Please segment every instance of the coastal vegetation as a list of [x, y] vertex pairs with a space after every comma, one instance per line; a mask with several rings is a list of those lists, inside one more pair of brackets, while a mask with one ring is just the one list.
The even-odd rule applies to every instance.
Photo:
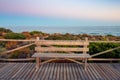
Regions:
[[[120, 41], [120, 36], [115, 36], [110, 34], [106, 35], [97, 35], [81, 34], [72, 34], [68, 33], [64, 34], [58, 33], [50, 34], [39, 31], [35, 31], [27, 32], [16, 33], [9, 29], [1, 28], [0, 29], [0, 39], [36, 39], [37, 36], [41, 38], [41, 39], [52, 40], [78, 40], [85, 39], [85, 37], [89, 37], [87, 38], [91, 41]], [[107, 50], [113, 48], [120, 46], [120, 44], [118, 43], [105, 43], [93, 42], [95, 43], [90, 43], [89, 49], [90, 47], [90, 52], [89, 52], [91, 55], [99, 52]], [[0, 55], [0, 57], [7, 58], [26, 58], [31, 57], [31, 56], [34, 52], [35, 45], [33, 45], [27, 48], [22, 49], [18, 51], [15, 51], [11, 53], [8, 55]], [[24, 45], [29, 44], [29, 42], [19, 42], [13, 41], [15, 42], [9, 41], [7, 42], [0, 42], [0, 52], [2, 52], [16, 48]], [[118, 50], [115, 50], [111, 52], [110, 51], [108, 55], [106, 52], [106, 54], [100, 55], [96, 57], [103, 58], [120, 58], [120, 49], [116, 49]]]

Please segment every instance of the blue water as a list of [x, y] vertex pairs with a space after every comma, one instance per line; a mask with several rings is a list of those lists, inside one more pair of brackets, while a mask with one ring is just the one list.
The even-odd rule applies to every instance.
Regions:
[[84, 27], [86, 26], [74, 27], [39, 27], [35, 26], [37, 27], [28, 26], [24, 27], [26, 26], [20, 26], [16, 27], [6, 27], [4, 28], [8, 28], [15, 32], [31, 31], [35, 30], [44, 32], [49, 33], [65, 33], [80, 34], [84, 34], [85, 32], [85, 34], [100, 35], [104, 35], [111, 34], [116, 36], [120, 36], [120, 26], [88, 26]]

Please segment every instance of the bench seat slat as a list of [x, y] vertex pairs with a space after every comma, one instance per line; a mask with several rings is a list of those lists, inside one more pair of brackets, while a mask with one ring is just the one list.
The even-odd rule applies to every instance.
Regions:
[[72, 54], [58, 53], [36, 53], [31, 57], [35, 57], [46, 58], [90, 58], [92, 57], [88, 54]]

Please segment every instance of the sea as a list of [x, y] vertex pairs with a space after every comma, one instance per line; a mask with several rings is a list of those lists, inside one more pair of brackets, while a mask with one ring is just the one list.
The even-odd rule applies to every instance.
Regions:
[[40, 31], [51, 34], [55, 33], [59, 33], [66, 34], [64, 33], [79, 34], [83, 34], [98, 35], [109, 35], [120, 36], [120, 26], [61, 26], [63, 27], [59, 26], [53, 26], [55, 27], [51, 26], [15, 26], [17, 27], [13, 26], [6, 26], [8, 27], [3, 27], [9, 29], [10, 29], [15, 32], [20, 32], [18, 33], [23, 32], [30, 31], [28, 32], [33, 31]]

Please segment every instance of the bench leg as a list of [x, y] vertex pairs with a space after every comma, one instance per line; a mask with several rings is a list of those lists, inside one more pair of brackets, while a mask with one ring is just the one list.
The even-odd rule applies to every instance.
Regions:
[[40, 65], [40, 58], [38, 57], [36, 57], [36, 70], [38, 70]]
[[86, 62], [85, 61], [84, 57], [83, 59], [82, 57], [82, 63]]
[[87, 67], [87, 58], [85, 58], [84, 61], [84, 68], [86, 71]]

